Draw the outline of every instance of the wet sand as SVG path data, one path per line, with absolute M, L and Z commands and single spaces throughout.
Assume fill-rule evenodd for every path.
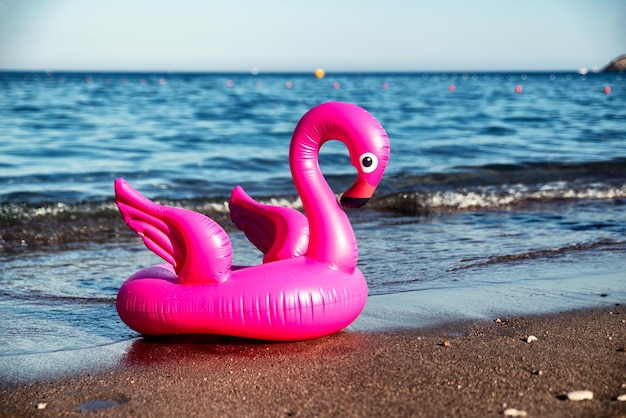
M 504 411 L 510 408 L 526 412 L 528 417 L 626 417 L 626 402 L 616 398 L 626 393 L 626 306 L 616 306 L 551 315 L 493 319 L 489 321 L 454 322 L 437 328 L 377 333 L 347 331 L 319 340 L 290 343 L 268 343 L 232 338 L 198 336 L 164 339 L 138 339 L 129 344 L 114 364 L 93 370 L 85 369 L 78 363 L 73 375 L 20 382 L 3 381 L 0 390 L 0 416 L 75 416 L 88 412 L 100 416 L 236 416 L 240 417 L 413 416 L 454 416 L 473 417 L 504 416 Z M 565 399 L 565 395 L 572 390 L 591 390 L 594 399 L 577 402 Z M 534 343 L 525 342 L 530 334 L 538 338 Z

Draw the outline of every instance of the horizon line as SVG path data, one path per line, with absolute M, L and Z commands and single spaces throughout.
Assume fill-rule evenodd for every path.
M 278 75 L 291 74 L 304 75 L 309 74 L 314 75 L 316 70 L 275 70 L 263 71 L 255 69 L 247 70 L 201 70 L 187 69 L 170 70 L 162 69 L 22 69 L 0 68 L 0 73 L 30 73 L 57 74 L 61 73 L 66 74 L 92 73 L 99 74 L 211 74 L 220 75 L 222 74 L 260 76 L 261 75 Z M 413 74 L 442 73 L 458 74 L 477 73 L 565 73 L 598 74 L 603 73 L 603 69 L 595 67 L 591 68 L 582 68 L 578 69 L 475 69 L 471 70 L 467 69 L 460 70 L 444 69 L 427 69 L 421 70 L 417 69 L 395 70 L 324 70 L 326 76 L 334 74 Z

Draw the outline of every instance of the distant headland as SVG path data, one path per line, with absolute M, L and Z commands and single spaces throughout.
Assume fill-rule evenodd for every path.
M 602 72 L 626 72 L 626 54 L 623 54 L 612 60 L 607 66 L 603 68 Z

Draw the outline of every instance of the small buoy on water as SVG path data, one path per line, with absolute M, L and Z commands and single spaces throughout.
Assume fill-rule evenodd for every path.
M 324 77 L 325 75 L 325 71 L 321 68 L 317 68 L 314 73 L 316 77 L 320 79 Z
M 456 86 L 454 84 L 450 84 L 448 87 L 448 89 L 450 92 L 454 92 L 456 90 Z
M 522 92 L 523 90 L 522 86 L 521 85 L 517 85 L 515 88 L 515 93 L 519 93 L 518 94 Z
M 609 86 L 605 86 L 603 90 L 605 94 L 610 94 L 611 92 L 611 88 Z
M 385 90 L 388 90 L 389 86 L 389 83 L 385 82 L 382 84 L 382 88 Z
M 286 88 L 291 89 L 293 87 L 293 83 L 291 81 L 287 81 L 285 84 Z
M 230 88 L 234 86 L 234 82 L 231 80 L 227 80 L 226 84 L 228 88 L 229 87 Z
M 340 83 L 338 82 L 334 82 L 333 84 L 333 88 L 337 90 L 338 89 L 340 88 Z

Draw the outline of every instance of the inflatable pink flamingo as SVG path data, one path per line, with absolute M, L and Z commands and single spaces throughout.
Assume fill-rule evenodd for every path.
M 313 108 L 302 117 L 293 134 L 289 156 L 292 176 L 307 216 L 293 209 L 255 203 L 239 186 L 233 190 L 230 206 L 232 220 L 264 255 L 263 264 L 247 267 L 231 267 L 232 251 L 230 240 L 224 230 L 210 218 L 196 212 L 157 204 L 140 195 L 123 178 L 115 181 L 116 202 L 127 224 L 142 237 L 146 245 L 168 263 L 143 269 L 131 276 L 120 288 L 117 299 L 117 310 L 122 320 L 131 328 L 145 335 L 155 335 L 191 333 L 217 334 L 271 340 L 302 340 L 325 336 L 340 331 L 357 318 L 366 303 L 368 289 L 365 279 L 356 266 L 358 255 L 356 239 L 348 218 L 321 173 L 318 162 L 318 150 L 328 140 L 335 139 L 343 142 L 348 148 L 352 165 L 357 169 L 357 181 L 341 196 L 340 203 L 347 207 L 360 207 L 368 201 L 382 177 L 389 157 L 389 143 L 386 133 L 377 121 L 361 107 L 333 101 Z

